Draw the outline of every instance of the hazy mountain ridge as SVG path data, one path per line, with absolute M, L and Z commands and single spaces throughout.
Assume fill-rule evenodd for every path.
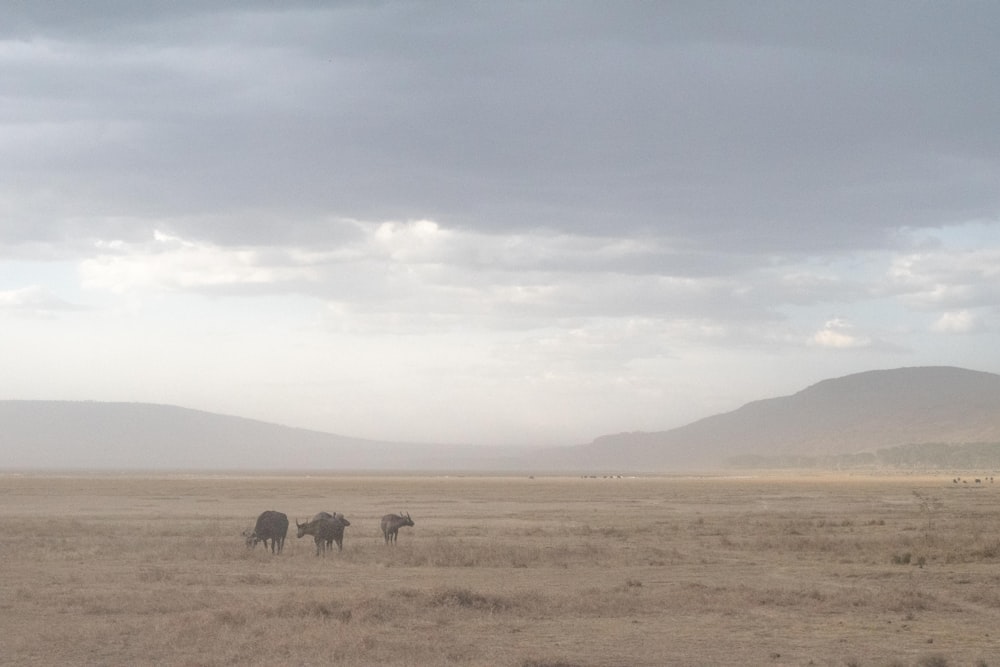
M 823 458 L 919 443 L 965 443 L 1000 442 L 1000 375 L 951 367 L 916 367 L 867 372 L 821 381 L 793 395 L 751 402 L 733 411 L 709 417 L 678 428 L 661 432 L 631 433 L 603 436 L 582 449 L 589 466 L 610 466 L 616 461 L 644 469 L 659 469 L 724 466 L 733 459 L 753 456 Z
M 433 469 L 451 462 L 469 465 L 465 448 L 373 441 L 169 405 L 79 401 L 0 401 L 0 467 L 18 469 L 153 469 L 288 470 Z M 507 452 L 496 452 L 498 458 Z
M 660 472 L 807 460 L 829 462 L 913 460 L 914 452 L 896 452 L 900 446 L 934 443 L 939 451 L 952 451 L 968 460 L 983 460 L 980 450 L 962 452 L 948 446 L 972 443 L 1000 443 L 1000 375 L 949 367 L 919 367 L 867 372 L 821 381 L 795 394 L 751 402 L 735 410 L 705 418 L 669 431 L 607 435 L 577 447 L 543 449 L 429 445 L 372 441 L 168 405 L 61 401 L 0 401 L 0 469 L 58 469 L 383 470 L 580 471 L 606 470 Z M 882 451 L 875 458 L 857 455 Z

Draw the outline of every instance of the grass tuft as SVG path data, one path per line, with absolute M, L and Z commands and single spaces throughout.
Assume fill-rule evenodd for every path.
M 447 588 L 433 594 L 431 598 L 431 605 L 439 607 L 457 607 L 495 613 L 509 610 L 515 606 L 510 599 L 502 596 L 481 594 L 466 588 Z

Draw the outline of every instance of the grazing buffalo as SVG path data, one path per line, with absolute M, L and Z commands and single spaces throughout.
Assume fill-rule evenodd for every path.
M 270 546 L 272 553 L 281 553 L 287 533 L 289 525 L 287 517 L 284 513 L 268 510 L 260 514 L 253 531 L 244 531 L 248 548 L 254 548 L 258 542 L 263 542 L 266 550 L 268 547 L 268 540 L 272 541 Z
M 414 526 L 414 522 L 410 517 L 409 512 L 404 515 L 388 514 L 382 517 L 381 522 L 381 529 L 386 543 L 395 543 L 397 539 L 399 528 L 406 526 Z
M 316 546 L 316 555 L 324 554 L 328 550 L 332 550 L 332 543 L 336 541 L 339 551 L 342 551 L 344 528 L 351 524 L 342 513 L 319 512 L 309 521 L 305 523 L 299 523 L 296 519 L 297 537 L 301 538 L 305 535 L 313 535 Z

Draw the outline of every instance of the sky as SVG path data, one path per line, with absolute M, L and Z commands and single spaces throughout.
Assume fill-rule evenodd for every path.
M 1000 39 L 1000 4 L 993 2 L 296 2 L 7 2 L 0 8 L 0 398 L 164 403 L 378 440 L 486 445 L 572 445 L 614 432 L 666 430 L 762 398 L 789 395 L 821 380 L 874 369 L 943 364 L 1000 373 Z

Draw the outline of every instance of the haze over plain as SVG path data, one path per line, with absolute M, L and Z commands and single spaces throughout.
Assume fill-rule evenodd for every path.
M 875 368 L 947 365 L 1000 371 L 1000 205 L 1000 83 L 992 70 L 1000 58 L 1000 7 L 993 3 L 717 3 L 667 4 L 543 3 L 468 5 L 429 3 L 185 3 L 162 5 L 7 3 L 0 26 L 4 100 L 0 135 L 0 398 L 160 402 L 377 440 L 529 445 L 582 443 L 609 432 L 667 429 L 765 397 L 786 395 L 820 380 Z

